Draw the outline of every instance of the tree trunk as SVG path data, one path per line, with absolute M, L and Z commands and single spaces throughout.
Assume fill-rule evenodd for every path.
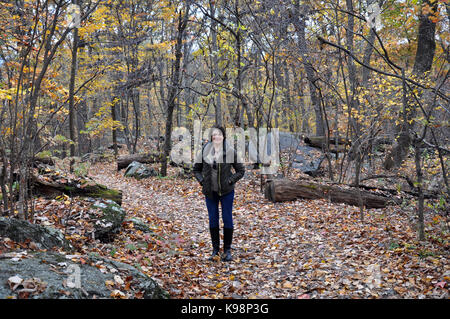
M 420 241 L 425 241 L 424 220 L 424 201 L 423 184 L 422 186 L 423 180 L 423 175 L 421 167 L 421 154 L 418 140 L 414 139 L 415 158 L 415 162 L 417 179 L 417 191 L 419 196 L 418 201 L 418 213 L 417 211 L 418 219 L 418 236 Z
M 77 142 L 78 146 L 78 152 L 79 156 L 81 156 L 85 154 L 90 152 L 89 145 L 90 141 L 89 137 L 85 134 L 80 134 L 80 131 L 84 130 L 89 117 L 88 114 L 88 105 L 86 100 L 84 100 L 79 102 L 78 106 L 79 112 L 77 112 L 77 121 L 76 119 L 77 127 L 77 132 L 78 138 Z
M 131 93 L 133 108 L 135 118 L 134 125 L 134 139 L 132 139 L 133 144 L 132 147 L 132 153 L 136 153 L 136 149 L 138 140 L 140 136 L 140 101 L 139 90 L 135 88 L 131 90 Z
M 173 113 L 175 106 L 175 101 L 177 97 L 179 92 L 180 74 L 180 67 L 182 56 L 182 41 L 184 37 L 184 32 L 186 28 L 188 20 L 189 14 L 190 4 L 187 0 L 185 7 L 184 17 L 183 18 L 180 11 L 178 19 L 177 35 L 177 39 L 175 47 L 175 54 L 174 71 L 172 75 L 171 86 L 169 89 L 167 109 L 166 128 L 165 135 L 164 156 L 162 160 L 161 171 L 162 176 L 167 176 L 167 167 L 171 149 L 171 134 L 173 122 Z
M 308 49 L 306 39 L 306 18 L 304 14 L 300 12 L 300 0 L 295 1 L 294 15 L 294 19 L 298 38 L 298 42 L 299 50 L 301 54 L 302 58 L 302 62 L 305 68 L 306 73 L 308 82 L 312 105 L 315 113 L 316 121 L 316 135 L 325 135 L 325 130 L 323 118 L 320 103 L 320 101 L 316 86 L 316 82 L 318 78 L 315 76 L 315 72 L 311 62 L 308 55 Z
M 116 129 L 114 127 L 112 130 L 112 135 L 114 154 L 116 158 L 118 156 L 117 137 Z M 115 106 L 118 100 L 118 98 L 116 97 L 114 97 L 112 102 L 111 105 L 111 115 L 112 119 L 115 123 L 116 119 L 116 108 Z
M 70 74 L 69 91 L 69 136 L 71 141 L 70 146 L 70 156 L 73 158 L 76 155 L 76 139 L 77 141 L 76 134 L 75 121 L 74 98 L 74 91 L 76 76 L 77 62 L 78 40 L 78 29 L 76 26 L 73 30 L 73 38 L 72 57 Z M 73 159 L 71 159 L 70 169 L 72 172 L 73 164 Z M 74 0 L 73 3 L 77 5 L 78 0 Z
M 266 184 L 265 193 L 265 198 L 273 202 L 278 202 L 295 200 L 300 198 L 307 199 L 328 199 L 333 202 L 344 203 L 355 206 L 360 206 L 360 199 L 361 199 L 364 206 L 368 208 L 383 208 L 391 204 L 399 204 L 397 199 L 374 194 L 366 191 L 360 191 L 360 197 L 357 189 L 345 189 L 340 187 L 306 181 L 293 181 L 286 179 L 281 179 L 279 180 L 273 180 Z
M 375 33 L 371 28 L 370 32 L 367 45 L 364 51 L 363 63 L 366 65 L 370 65 L 370 62 L 371 58 L 374 48 L 373 43 L 374 45 L 375 37 L 376 37 Z M 369 79 L 370 79 L 370 71 L 368 68 L 362 67 L 361 71 L 362 73 L 362 86 L 367 87 Z
M 212 69 L 214 81 L 213 79 L 214 84 L 217 84 L 220 78 L 220 73 L 218 63 L 218 56 L 217 33 L 217 23 L 214 18 L 215 18 L 215 1 L 210 0 L 210 13 L 213 18 L 211 24 L 211 45 L 213 53 L 211 55 L 213 71 Z M 217 126 L 222 126 L 223 120 L 221 101 L 221 92 L 217 90 L 214 105 L 215 103 L 215 121 Z
M 436 1 L 432 2 L 428 0 L 422 0 L 422 10 L 419 14 L 418 41 L 414 67 L 413 68 L 413 73 L 423 78 L 425 72 L 430 71 L 431 69 L 436 47 L 435 36 L 436 23 L 432 21 L 432 17 L 436 14 L 438 2 Z M 399 167 L 408 154 L 412 140 L 410 132 L 413 128 L 410 123 L 416 112 L 416 108 L 412 107 L 411 110 L 403 109 L 403 119 L 401 124 L 397 129 L 397 134 L 399 137 L 391 151 L 387 155 L 384 164 L 385 169 L 389 170 L 396 167 Z M 424 15 L 422 11 L 427 6 L 431 8 L 430 12 Z
M 436 45 L 435 40 L 435 35 L 436 23 L 431 20 L 432 17 L 435 16 L 437 9 L 438 1 L 422 0 L 422 9 L 427 6 L 431 7 L 431 12 L 424 15 L 421 10 L 419 14 L 418 43 L 413 71 L 414 73 L 420 75 L 425 72 L 431 70 L 433 60 L 435 52 Z
M 1 166 L 0 177 L 0 187 L 2 195 L 3 212 L 7 211 L 8 209 L 8 200 L 6 188 L 7 168 L 7 162 L 6 153 L 5 155 L 3 149 L 0 149 L 0 155 L 2 167 Z M 0 216 L 2 215 L 1 213 Z

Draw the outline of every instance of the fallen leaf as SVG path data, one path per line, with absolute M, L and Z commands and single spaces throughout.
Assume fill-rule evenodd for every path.
M 18 286 L 22 284 L 23 280 L 22 278 L 17 275 L 8 278 L 8 282 L 10 289 L 14 291 Z
M 291 284 L 289 281 L 287 281 L 283 284 L 283 288 L 285 288 L 289 289 L 293 288 L 292 282 Z
M 446 284 L 446 282 L 444 281 L 442 281 L 438 283 L 437 282 L 435 286 L 437 287 L 444 288 Z
M 115 274 L 114 279 L 115 283 L 119 285 L 123 285 L 124 283 L 124 282 L 120 276 L 116 275 Z
M 126 295 L 122 292 L 121 291 L 116 289 L 117 290 L 112 291 L 110 295 L 111 297 L 121 299 L 126 299 Z

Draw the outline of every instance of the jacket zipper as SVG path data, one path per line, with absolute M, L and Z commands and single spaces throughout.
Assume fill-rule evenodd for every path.
M 218 163 L 218 184 L 219 196 L 221 196 L 221 190 L 220 175 L 220 163 Z

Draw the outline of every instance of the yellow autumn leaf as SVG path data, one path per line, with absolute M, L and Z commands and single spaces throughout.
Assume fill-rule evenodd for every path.
M 291 284 L 289 281 L 287 281 L 283 284 L 283 288 L 285 288 L 289 289 L 293 288 L 292 282 Z

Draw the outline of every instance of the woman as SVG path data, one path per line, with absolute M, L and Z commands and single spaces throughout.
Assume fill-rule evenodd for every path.
M 197 180 L 202 185 L 202 191 L 205 197 L 209 218 L 209 227 L 211 236 L 213 251 L 210 260 L 219 255 L 220 247 L 219 214 L 219 201 L 222 208 L 222 218 L 224 226 L 223 233 L 224 237 L 223 241 L 224 253 L 222 259 L 224 261 L 232 261 L 231 248 L 234 227 L 233 224 L 232 212 L 234 196 L 234 186 L 236 182 L 244 176 L 245 170 L 244 165 L 237 159 L 237 154 L 233 148 L 226 143 L 225 128 L 218 126 L 214 126 L 211 131 L 210 141 L 203 147 L 202 152 L 197 159 L 194 165 L 194 173 Z M 230 170 L 233 166 L 235 173 Z

